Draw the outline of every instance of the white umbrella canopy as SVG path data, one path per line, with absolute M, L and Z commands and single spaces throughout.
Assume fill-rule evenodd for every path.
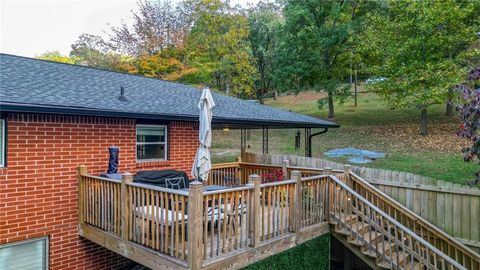
M 195 179 L 199 180 L 204 181 L 208 178 L 208 174 L 211 168 L 210 150 L 211 144 L 212 130 L 211 125 L 213 113 L 213 108 L 215 104 L 210 91 L 209 88 L 205 88 L 202 93 L 198 106 L 200 111 L 199 118 L 199 147 L 197 151 L 196 156 L 192 168 L 192 175 Z

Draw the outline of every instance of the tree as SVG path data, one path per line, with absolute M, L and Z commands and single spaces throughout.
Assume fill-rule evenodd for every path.
M 76 59 L 65 55 L 62 55 L 60 52 L 56 51 L 47 51 L 47 52 L 42 54 L 38 56 L 36 56 L 36 58 L 44 60 L 47 60 L 57 62 L 72 64 L 74 64 L 76 63 Z
M 76 63 L 87 66 L 119 71 L 133 72 L 133 67 L 128 63 L 131 59 L 114 52 L 112 45 L 105 41 L 102 37 L 88 34 L 82 34 L 74 44 L 71 45 L 72 49 L 70 53 L 70 57 L 76 59 Z
M 468 139 L 472 145 L 461 150 L 464 154 L 464 160 L 467 162 L 471 162 L 476 158 L 480 160 L 480 66 L 472 70 L 471 70 L 467 77 L 467 81 L 456 86 L 455 89 L 460 95 L 464 103 L 459 105 L 456 108 L 459 113 L 459 117 L 461 121 L 457 135 L 461 138 Z M 476 184 L 480 183 L 480 172 L 476 172 L 476 180 L 472 184 Z
M 262 103 L 266 94 L 273 91 L 273 86 L 275 63 L 275 55 L 279 29 L 282 23 L 281 11 L 278 5 L 274 3 L 260 1 L 256 6 L 250 9 L 248 13 L 249 33 L 249 39 L 257 75 L 254 80 L 254 90 L 256 98 Z
M 145 55 L 154 55 L 165 49 L 179 48 L 183 48 L 185 40 L 191 26 L 191 14 L 193 7 L 193 1 L 184 1 L 162 0 L 152 1 L 140 0 L 138 3 L 138 11 L 132 13 L 133 19 L 133 25 L 122 24 L 118 27 L 111 27 L 112 33 L 110 37 L 111 43 L 115 46 L 115 50 L 119 52 L 134 56 Z
M 182 62 L 177 58 L 180 58 L 176 55 L 177 49 L 176 51 L 173 47 L 172 50 L 165 49 L 161 52 L 154 54 L 143 54 L 135 57 L 132 64 L 135 68 L 135 71 L 131 73 L 140 74 L 149 77 L 153 77 L 162 79 L 175 81 L 180 80 L 185 75 L 188 70 Z
M 348 73 L 349 59 L 350 53 L 348 44 L 351 40 L 352 35 L 359 24 L 356 14 L 362 4 L 362 1 L 345 1 L 287 0 L 284 9 L 285 22 L 282 33 L 282 39 L 279 45 L 278 60 L 277 85 L 299 91 L 306 89 L 313 89 L 327 92 L 327 98 L 319 99 L 319 108 L 328 102 L 328 118 L 334 117 L 334 96 L 342 101 L 349 96 L 349 88 L 341 86 Z
M 194 22 L 191 30 L 187 37 L 186 54 L 186 64 L 199 71 L 199 76 L 190 76 L 193 78 L 204 78 L 209 81 L 192 82 L 195 83 L 205 83 L 211 85 L 219 91 L 243 97 L 250 97 L 253 93 L 253 79 L 255 75 L 255 69 L 252 64 L 251 49 L 248 40 L 248 25 L 247 18 L 238 10 L 229 6 L 229 1 L 213 0 L 198 0 L 193 2 L 195 7 L 193 14 L 192 21 Z
M 407 0 L 403 1 L 388 1 L 388 14 L 384 16 L 377 16 L 372 20 L 369 43 L 376 43 L 375 47 L 380 49 L 384 59 L 384 63 L 377 67 L 377 73 L 388 79 L 371 85 L 370 89 L 382 96 L 393 107 L 403 107 L 412 106 L 420 109 L 420 134 L 428 135 L 427 122 L 427 109 L 433 104 L 440 104 L 445 103 L 448 97 L 448 89 L 460 79 L 461 69 L 456 61 L 459 54 L 466 49 L 475 37 L 473 33 L 471 19 L 475 11 L 475 5 L 454 0 L 440 1 L 424 1 Z

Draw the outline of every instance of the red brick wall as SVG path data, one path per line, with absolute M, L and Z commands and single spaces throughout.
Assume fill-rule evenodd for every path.
M 108 146 L 115 145 L 120 147 L 120 172 L 128 171 L 134 173 L 138 170 L 173 168 L 190 172 L 197 146 L 198 132 L 196 124 L 184 122 L 170 122 L 169 127 L 169 141 L 170 155 L 168 161 L 141 163 L 136 163 L 136 120 L 130 119 L 28 114 L 16 114 L 10 113 L 7 120 L 8 131 L 7 160 L 7 168 L 0 169 L 0 244 L 8 243 L 48 235 L 50 243 L 50 269 L 119 269 L 124 267 L 129 261 L 77 235 L 77 189 L 76 168 L 80 165 L 86 165 L 90 173 L 97 174 L 106 170 L 108 161 Z

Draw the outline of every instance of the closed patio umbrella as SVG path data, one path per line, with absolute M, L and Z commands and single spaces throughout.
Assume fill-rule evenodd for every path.
M 212 134 L 211 124 L 213 112 L 212 110 L 215 105 L 211 94 L 209 89 L 205 88 L 202 93 L 198 106 L 200 111 L 199 118 L 199 145 L 193 165 L 192 170 L 192 175 L 195 179 L 200 181 L 204 181 L 208 178 L 208 174 L 211 168 L 210 152 L 211 142 L 211 132 Z

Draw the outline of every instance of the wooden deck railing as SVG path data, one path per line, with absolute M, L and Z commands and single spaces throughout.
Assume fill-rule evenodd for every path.
M 187 260 L 187 220 L 188 192 L 162 188 L 138 183 L 133 183 L 131 175 L 124 175 L 122 181 L 99 177 L 87 174 L 83 166 L 78 170 L 84 172 L 79 175 L 80 198 L 79 207 L 79 223 L 89 225 L 113 234 L 126 241 L 130 241 L 145 246 L 154 250 L 182 260 Z
M 399 248 L 397 252 L 406 253 L 412 260 L 428 269 L 466 269 L 479 269 L 477 257 L 468 250 L 459 249 L 455 243 L 445 244 L 449 239 L 442 239 L 442 235 L 396 204 L 382 193 L 369 186 L 365 181 L 349 171 L 318 170 L 307 168 L 284 166 L 269 166 L 245 163 L 232 163 L 214 167 L 208 185 L 222 185 L 225 176 L 243 179 L 249 173 L 256 173 L 241 181 L 238 187 L 214 191 L 204 191 L 202 183 L 192 182 L 188 191 L 167 189 L 132 182 L 132 175 L 125 174 L 121 181 L 89 175 L 85 167 L 78 168 L 79 194 L 79 223 L 81 228 L 95 228 L 97 234 L 90 239 L 97 239 L 99 232 L 110 236 L 116 248 L 112 249 L 133 259 L 142 260 L 133 252 L 123 247 L 129 243 L 142 247 L 141 252 L 152 252 L 151 256 L 158 254 L 178 268 L 202 269 L 218 267 L 219 262 L 231 263 L 232 259 L 239 254 L 285 237 L 300 236 L 303 231 L 329 221 L 348 231 L 375 253 L 394 266 L 401 267 L 400 261 L 396 262 L 380 254 L 378 243 L 360 233 L 348 219 L 353 215 L 355 220 L 365 222 L 375 235 L 381 234 L 383 240 Z M 259 175 L 279 168 L 290 180 L 268 182 Z M 433 236 L 427 240 L 423 240 L 428 232 Z M 147 263 L 153 263 L 155 257 L 150 257 Z M 459 262 L 452 261 L 445 253 L 454 258 Z M 104 246 L 112 247 L 111 243 Z
M 248 247 L 251 243 L 250 226 L 254 219 L 253 215 L 254 197 L 254 187 L 252 183 L 246 186 L 223 190 L 204 192 L 202 196 L 203 205 L 202 212 L 202 225 L 198 233 L 203 235 L 203 260 L 215 258 Z
M 389 197 L 380 191 L 351 171 L 350 167 L 347 164 L 345 171 L 345 183 L 356 192 L 380 209 L 411 230 L 427 241 L 441 251 L 453 258 L 461 264 L 469 269 L 480 269 L 480 256 L 469 248 L 463 245 L 455 239 L 419 216 L 404 206 Z
M 213 164 L 210 172 L 208 181 L 209 185 L 216 185 L 229 186 L 237 184 L 238 185 L 242 184 L 246 184 L 246 181 L 240 183 L 241 175 L 240 166 L 238 162 L 233 162 L 231 163 Z M 238 179 L 238 183 L 227 183 L 232 181 L 224 181 L 227 180 L 233 180 Z
M 208 185 L 239 186 L 245 185 L 248 183 L 248 179 L 250 175 L 259 175 L 261 179 L 261 183 L 269 182 L 272 180 L 266 179 L 266 175 L 273 172 L 282 172 L 282 166 L 259 164 L 248 163 L 240 162 L 234 162 L 228 163 L 216 164 L 212 165 L 208 181 Z M 231 183 L 234 178 L 237 182 L 233 185 Z M 287 179 L 284 175 L 283 180 Z
M 79 222 L 86 223 L 106 231 L 120 236 L 121 230 L 121 211 L 121 181 L 113 180 L 84 174 L 81 178 L 79 189 L 82 195 L 79 199 Z
M 467 269 L 458 262 L 448 256 L 407 228 L 383 211 L 374 205 L 352 189 L 345 183 L 334 176 L 328 176 L 329 205 L 330 221 L 336 224 L 337 230 L 355 238 L 353 241 L 359 241 L 361 245 L 366 245 L 368 251 L 376 256 L 381 258 L 384 268 L 400 269 Z M 325 178 L 325 176 L 314 176 L 307 179 L 320 179 Z
M 89 175 L 85 167 L 78 168 L 79 193 L 79 223 L 82 227 L 92 227 L 115 238 L 118 243 L 114 246 L 122 247 L 127 243 L 137 244 L 144 248 L 163 255 L 179 265 L 193 269 L 199 269 L 206 265 L 228 258 L 241 251 L 258 247 L 267 242 L 297 233 L 302 228 L 326 222 L 326 214 L 319 212 L 318 207 L 323 205 L 322 199 L 325 194 L 323 180 L 316 181 L 312 180 L 302 182 L 300 172 L 291 173 L 295 180 L 285 180 L 276 182 L 264 183 L 259 175 L 251 175 L 248 179 L 248 184 L 238 187 L 214 191 L 204 191 L 202 183 L 192 182 L 188 191 L 167 189 L 133 182 L 131 175 L 124 175 L 121 181 Z M 241 170 L 262 172 L 275 167 L 253 166 L 249 164 L 240 164 Z M 238 172 L 226 166 L 218 170 L 226 175 Z M 221 184 L 216 180 L 212 180 L 214 184 Z

